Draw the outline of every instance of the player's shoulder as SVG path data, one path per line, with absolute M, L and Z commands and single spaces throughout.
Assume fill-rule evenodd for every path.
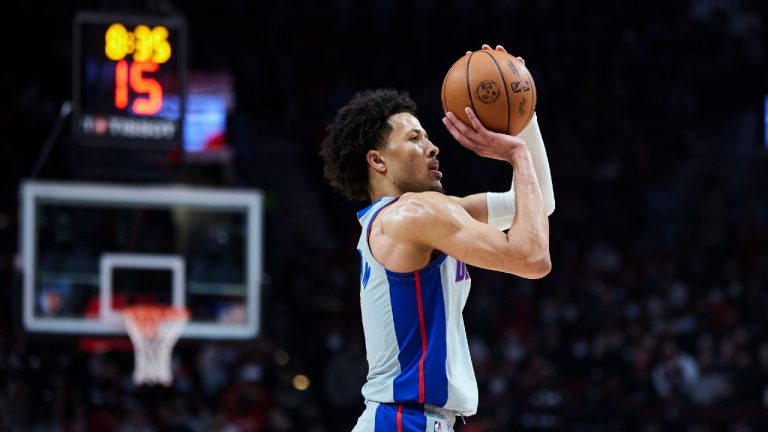
M 424 192 L 405 193 L 395 202 L 384 210 L 380 216 L 382 222 L 390 226 L 411 230 L 412 229 L 423 229 L 426 225 L 435 223 L 442 219 L 442 215 L 455 203 L 451 198 L 441 193 L 428 191 Z
M 440 202 L 449 199 L 448 196 L 440 192 L 432 191 L 426 191 L 422 192 L 409 192 L 405 193 L 399 197 L 398 202 L 414 202 L 418 203 L 420 202 L 424 203 L 427 202 L 431 203 L 436 202 Z
M 403 212 L 408 215 L 415 216 L 422 216 L 422 214 L 432 212 L 441 208 L 451 201 L 449 197 L 439 192 L 427 191 L 425 192 L 411 192 L 403 194 L 399 198 L 391 207 L 390 212 L 394 213 Z

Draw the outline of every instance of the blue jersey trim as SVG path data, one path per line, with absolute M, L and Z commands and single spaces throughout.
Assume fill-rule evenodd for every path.
M 424 267 L 418 270 L 417 271 L 423 276 L 432 272 L 436 270 L 439 270 L 440 266 L 445 260 L 449 256 L 442 252 L 438 257 L 433 260 Z M 386 271 L 388 279 L 397 279 L 414 280 L 414 272 L 395 272 L 387 269 L 382 265 Z
M 381 201 L 385 199 L 391 197 L 383 197 L 371 203 L 371 204 L 361 210 L 357 212 L 357 216 L 358 220 L 362 218 L 369 210 Z
M 378 215 L 383 209 L 397 201 L 400 198 L 398 197 L 390 199 L 391 200 L 378 208 L 372 216 L 368 222 L 366 228 L 365 232 L 366 236 L 366 243 L 368 243 L 369 238 L 372 225 Z M 386 198 L 382 198 L 383 201 Z M 380 199 L 377 203 L 381 201 Z M 370 252 L 370 244 L 369 247 Z

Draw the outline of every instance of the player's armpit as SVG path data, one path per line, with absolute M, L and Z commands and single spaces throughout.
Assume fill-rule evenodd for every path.
M 524 229 L 516 230 L 514 225 L 507 234 L 476 220 L 455 200 L 440 193 L 427 192 L 414 194 L 404 194 L 381 218 L 381 228 L 386 235 L 396 241 L 410 242 L 438 250 L 474 266 L 512 274 L 531 279 L 540 278 L 546 275 L 551 267 L 549 253 L 548 240 L 545 235 Z

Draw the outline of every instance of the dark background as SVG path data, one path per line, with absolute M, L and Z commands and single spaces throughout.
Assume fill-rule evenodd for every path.
M 550 159 L 557 204 L 551 223 L 552 274 L 533 282 L 470 268 L 474 286 L 464 315 L 480 389 L 479 412 L 456 430 L 648 431 L 768 431 L 768 166 L 762 121 L 766 92 L 766 3 L 758 0 L 706 0 L 635 2 L 414 0 L 261 2 L 234 0 L 211 2 L 59 2 L 38 0 L 5 2 L 0 13 L 3 47 L 0 63 L 0 398 L 0 426 L 5 430 L 140 430 L 349 431 L 363 407 L 359 391 L 366 369 L 359 313 L 356 244 L 359 228 L 353 214 L 364 203 L 350 203 L 333 193 L 323 181 L 318 149 L 328 122 L 356 90 L 389 86 L 409 91 L 419 105 L 419 117 L 440 149 L 445 185 L 452 195 L 507 188 L 511 177 L 508 166 L 478 158 L 452 141 L 440 122 L 439 88 L 444 72 L 467 50 L 498 43 L 525 59 L 539 90 L 538 116 Z M 75 339 L 48 339 L 25 334 L 19 320 L 20 291 L 15 266 L 18 229 L 18 181 L 29 176 L 64 101 L 71 98 L 71 20 L 76 10 L 139 11 L 149 9 L 183 12 L 189 23 L 190 70 L 231 72 L 236 80 L 237 110 L 229 118 L 228 141 L 236 156 L 226 165 L 169 167 L 168 180 L 213 186 L 258 188 L 267 194 L 266 284 L 263 290 L 262 336 L 245 344 L 181 343 L 176 351 L 174 387 L 137 389 L 130 384 L 130 353 L 87 354 L 79 350 Z M 39 177 L 75 181 L 84 177 L 72 163 L 68 128 L 59 138 Z M 312 385 L 303 392 L 292 387 L 292 376 L 306 373 Z

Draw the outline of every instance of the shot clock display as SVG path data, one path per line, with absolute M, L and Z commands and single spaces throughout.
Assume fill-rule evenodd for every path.
M 181 143 L 186 86 L 186 23 L 182 17 L 131 16 L 80 12 L 75 17 L 74 40 L 73 131 L 75 139 L 81 144 L 111 147 L 166 149 Z

